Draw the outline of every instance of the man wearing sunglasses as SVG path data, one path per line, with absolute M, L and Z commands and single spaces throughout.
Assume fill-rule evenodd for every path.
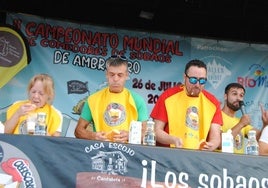
M 220 103 L 215 96 L 203 89 L 207 79 L 207 68 L 204 62 L 195 59 L 188 62 L 185 67 L 184 76 L 184 84 L 170 88 L 163 92 L 160 96 L 151 113 L 151 117 L 154 119 L 155 123 L 156 140 L 158 145 L 190 149 L 198 149 L 212 151 L 216 150 L 221 143 L 221 133 L 222 117 Z
M 128 142 L 129 134 L 129 127 L 132 120 L 143 122 L 144 126 L 148 118 L 148 112 L 146 104 L 144 100 L 141 96 L 125 87 L 125 84 L 129 77 L 128 68 L 128 62 L 126 58 L 127 57 L 115 55 L 107 59 L 106 64 L 106 77 L 108 86 L 89 96 L 84 105 L 75 130 L 75 137 L 80 138 L 93 140 L 110 141 L 125 143 Z M 92 130 L 87 128 L 90 123 Z

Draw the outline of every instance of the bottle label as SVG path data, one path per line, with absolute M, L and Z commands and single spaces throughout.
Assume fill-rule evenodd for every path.
M 38 125 L 35 126 L 35 130 L 34 134 L 37 135 L 41 135 L 45 136 L 46 134 L 46 126 L 36 124 Z
M 146 145 L 155 146 L 156 145 L 155 134 L 151 133 L 147 134 L 149 133 L 147 133 L 144 138 L 144 140 L 143 144 Z
M 258 155 L 259 154 L 258 149 L 258 147 L 253 145 L 252 146 L 248 146 L 246 149 L 246 154 L 251 155 Z
M 42 112 L 39 112 L 37 115 L 37 123 L 35 127 L 35 133 L 33 134 L 37 135 L 41 135 L 45 136 L 47 132 L 46 119 L 46 113 Z
M 247 142 L 246 149 L 245 153 L 249 155 L 259 155 L 259 147 L 258 143 L 256 139 L 256 131 L 254 130 L 250 130 L 248 134 L 248 138 L 249 137 Z
M 155 123 L 151 120 L 148 120 L 147 123 L 147 129 L 143 139 L 143 145 L 147 145 L 154 146 L 156 145 L 156 139 L 155 135 L 154 128 Z

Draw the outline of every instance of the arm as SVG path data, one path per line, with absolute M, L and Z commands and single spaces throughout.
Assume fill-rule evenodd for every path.
M 267 127 L 268 123 L 268 111 L 265 111 L 262 105 L 260 105 L 262 117 L 263 126 L 261 132 L 260 131 L 259 146 L 259 154 L 262 155 L 268 155 L 268 125 Z
M 74 133 L 76 138 L 87 139 L 91 140 L 110 141 L 125 143 L 129 142 L 128 141 L 129 132 L 124 130 L 118 130 L 118 132 L 112 132 L 114 133 L 109 132 L 109 133 L 103 131 L 95 132 L 94 132 L 90 129 L 87 127 L 91 124 L 89 122 L 80 117 L 79 119 Z M 111 136 L 112 134 L 112 138 L 110 138 Z
M 253 128 L 256 132 L 256 139 L 259 140 L 263 131 L 266 126 L 267 124 L 268 126 L 268 111 L 265 111 L 262 104 L 260 104 L 261 113 L 261 117 L 262 119 L 263 125 L 261 129 L 261 130 L 254 128 Z
M 76 138 L 86 139 L 93 140 L 102 140 L 107 139 L 105 135 L 105 138 L 104 137 L 105 134 L 103 132 L 101 133 L 97 133 L 92 130 L 93 129 L 88 129 L 89 124 L 90 126 L 90 121 L 89 119 L 92 119 L 92 117 L 87 120 L 84 118 L 82 117 L 86 117 L 89 115 L 91 116 L 91 113 L 89 106 L 88 101 L 86 100 L 83 106 L 83 108 L 80 117 L 78 121 L 75 129 L 74 134 Z
M 55 133 L 51 135 L 51 133 L 50 135 L 48 131 L 46 134 L 46 136 L 52 136 L 57 137 L 61 136 L 61 132 L 56 131 Z
M 22 105 L 14 112 L 16 113 L 12 114 L 10 118 L 5 121 L 7 122 L 4 122 L 5 130 L 5 131 L 3 132 L 8 133 L 12 134 L 17 125 L 19 121 L 19 119 L 20 117 L 28 114 L 32 111 L 36 109 L 36 106 L 30 103 L 27 103 Z
M 268 155 L 268 143 L 262 142 L 264 141 L 259 141 L 259 155 Z
M 268 125 L 268 109 L 266 112 L 264 109 L 262 105 L 260 105 L 261 111 L 262 116 L 263 128 L 267 125 Z
M 266 126 L 263 130 L 259 140 L 259 154 L 262 155 L 268 155 L 268 126 Z
M 250 125 L 251 121 L 250 115 L 248 114 L 246 114 L 241 117 L 239 122 L 232 128 L 232 134 L 234 138 L 240 133 L 241 129 L 248 125 Z
M 87 128 L 89 124 L 89 122 L 80 117 L 78 121 L 77 126 L 76 126 L 74 134 L 75 134 L 76 138 L 86 139 L 93 140 L 107 140 L 106 133 L 104 132 L 94 132 L 91 130 Z
M 206 143 L 205 143 L 201 149 L 204 150 L 213 151 L 219 147 L 221 143 L 221 128 L 220 130 L 221 125 L 214 123 L 212 123 L 210 127 L 209 133 L 208 134 Z
M 18 109 L 11 117 L 4 122 L 5 130 L 4 128 L 4 133 L 7 133 L 12 134 L 17 125 L 18 122 L 20 117 L 22 114 L 20 109 Z
M 156 141 L 162 144 L 174 144 L 175 146 L 176 147 L 181 148 L 182 146 L 182 140 L 180 138 L 173 136 L 169 135 L 168 133 L 164 131 L 164 128 L 166 123 L 160 120 L 154 120 L 155 124 L 155 131 L 156 137 Z
M 47 114 L 52 117 L 50 117 L 48 123 L 47 127 L 48 125 L 51 129 L 55 128 L 53 129 L 56 131 L 49 133 L 50 132 L 48 129 L 47 134 L 47 135 L 54 136 L 52 137 L 66 136 L 65 133 L 67 133 L 68 128 L 70 124 L 70 120 L 67 121 L 65 121 L 69 123 L 65 123 L 63 115 L 59 110 L 54 107 L 55 109 L 55 113 Z M 54 129 L 57 127 L 57 130 Z M 62 131 L 64 131 L 64 135 L 63 133 Z M 66 126 L 66 130 L 65 128 Z M 66 125 L 63 125 L 64 124 Z
M 61 136 L 61 132 L 56 131 L 53 135 L 50 136 L 58 137 Z

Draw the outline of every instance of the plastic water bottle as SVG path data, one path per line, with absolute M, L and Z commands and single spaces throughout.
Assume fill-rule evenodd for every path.
M 156 145 L 156 140 L 154 127 L 155 125 L 155 124 L 151 119 L 147 121 L 147 125 L 145 134 L 143 138 L 143 145 L 154 146 Z
M 37 122 L 35 126 L 35 130 L 34 135 L 41 135 L 45 136 L 47 132 L 46 117 L 46 113 L 40 112 L 37 115 Z
M 258 143 L 256 139 L 256 131 L 254 130 L 250 130 L 248 134 L 248 141 L 246 147 L 246 154 L 251 155 L 259 155 L 259 147 Z

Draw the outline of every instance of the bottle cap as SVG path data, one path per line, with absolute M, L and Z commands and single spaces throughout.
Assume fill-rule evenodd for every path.
M 232 130 L 230 129 L 228 129 L 227 132 L 228 134 L 232 134 Z
M 256 134 L 256 131 L 254 130 L 249 130 L 248 134 Z

